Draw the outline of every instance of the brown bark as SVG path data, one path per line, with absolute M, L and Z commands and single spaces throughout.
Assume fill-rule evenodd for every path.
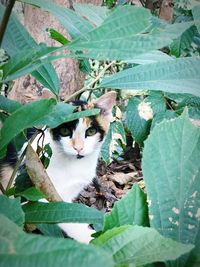
M 51 40 L 44 32 L 44 29 L 49 28 L 53 28 L 60 32 L 69 39 L 69 37 L 63 27 L 59 23 L 51 14 L 31 5 L 26 5 L 25 8 L 24 18 L 24 22 L 25 26 L 32 36 L 38 43 L 45 42 L 49 46 L 57 45 L 55 41 Z M 67 59 L 63 58 L 54 62 L 53 64 L 58 75 L 60 80 L 61 90 L 60 88 L 59 99 L 64 100 L 76 91 L 83 87 L 84 80 L 84 76 L 79 69 L 79 64 L 77 60 L 73 59 Z M 33 78 L 29 75 L 25 77 L 22 77 L 16 81 L 11 92 L 9 93 L 9 97 L 18 101 L 24 104 L 31 101 L 41 97 L 42 95 L 41 93 L 43 86 Z M 74 2 L 81 3 L 86 3 L 101 4 L 103 0 L 78 0 Z M 55 3 L 69 7 L 69 0 L 54 0 Z

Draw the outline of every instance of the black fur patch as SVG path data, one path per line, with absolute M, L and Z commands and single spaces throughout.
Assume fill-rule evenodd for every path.
M 90 117 L 91 121 L 91 126 L 97 129 L 97 132 L 101 133 L 100 134 L 100 141 L 99 141 L 100 143 L 103 139 L 105 135 L 105 131 L 101 126 L 96 119 L 96 117 L 94 116 L 92 116 Z
M 53 140 L 56 141 L 60 141 L 61 138 L 60 131 L 61 128 L 67 128 L 71 130 L 71 132 L 72 134 L 74 129 L 75 130 L 78 123 L 78 120 L 73 120 L 75 121 L 69 121 L 71 122 L 64 123 L 55 128 L 52 128 L 50 131 L 52 135 Z M 71 135 L 70 137 L 72 137 Z
M 8 143 L 6 155 L 3 159 L 0 160 L 0 178 L 3 178 L 3 171 L 6 166 L 9 166 L 14 169 L 15 165 L 17 161 L 17 152 L 13 144 L 11 142 L 9 145 Z

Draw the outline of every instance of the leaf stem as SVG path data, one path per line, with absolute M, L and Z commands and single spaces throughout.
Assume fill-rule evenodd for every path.
M 97 88 L 95 87 L 96 88 L 91 88 L 104 74 L 106 70 L 107 70 L 116 62 L 114 61 L 113 61 L 109 63 L 97 76 L 94 80 L 87 85 L 82 88 L 71 95 L 64 101 L 67 102 L 79 94 L 87 90 L 93 90 Z
M 0 48 L 3 40 L 4 35 L 8 22 L 10 16 L 14 5 L 16 0 L 9 0 L 8 3 L 8 4 L 4 13 L 4 15 L 1 22 L 0 27 Z

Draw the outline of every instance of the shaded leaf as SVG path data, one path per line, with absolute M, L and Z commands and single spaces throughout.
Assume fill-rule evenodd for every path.
M 180 56 L 182 51 L 186 49 L 189 49 L 191 46 L 192 41 L 194 36 L 196 32 L 196 30 L 195 26 L 192 26 L 183 33 L 178 39 L 174 40 L 174 41 L 170 46 L 171 54 L 177 56 L 175 57 L 179 57 Z
M 24 214 L 22 210 L 20 202 L 20 198 L 12 199 L 9 198 L 4 195 L 0 195 L 0 214 L 2 214 L 4 215 L 19 226 L 22 227 L 24 223 Z M 2 228 L 2 225 L 1 226 Z
M 143 145 L 143 142 L 147 137 L 150 131 L 151 119 L 146 119 L 142 117 L 141 116 L 139 113 L 139 108 L 138 108 L 143 102 L 139 99 L 134 97 L 134 98 L 129 99 L 129 100 L 126 112 L 126 123 L 133 137 L 138 144 Z
M 16 194 L 17 196 L 21 196 L 25 198 L 30 201 L 35 201 L 39 200 L 43 198 L 46 198 L 46 195 L 45 195 L 37 189 L 35 187 L 31 187 L 27 189 L 26 190 Z
M 37 230 L 38 228 L 40 232 L 46 236 L 55 237 L 65 238 L 64 237 L 64 236 L 61 229 L 58 225 L 54 224 L 38 224 L 37 226 L 36 224 Z

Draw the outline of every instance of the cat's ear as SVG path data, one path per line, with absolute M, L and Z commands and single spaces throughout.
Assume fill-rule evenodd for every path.
M 106 93 L 99 98 L 95 101 L 95 107 L 99 108 L 101 111 L 101 115 L 107 117 L 107 118 L 111 118 L 112 116 L 112 109 L 116 102 L 116 95 L 117 95 L 115 91 L 111 91 L 107 93 Z

